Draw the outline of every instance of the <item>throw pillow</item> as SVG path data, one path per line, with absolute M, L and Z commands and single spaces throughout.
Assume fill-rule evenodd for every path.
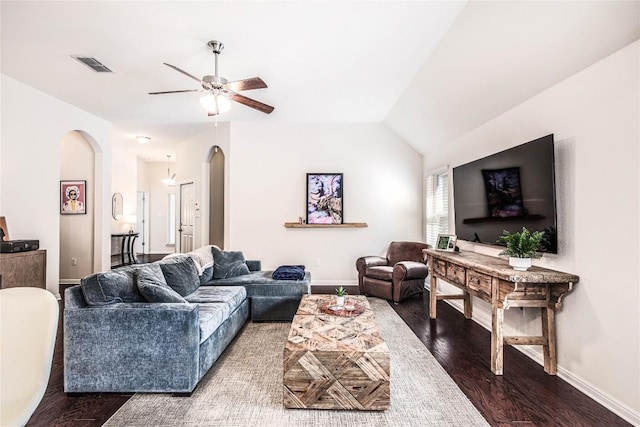
M 136 271 L 135 275 L 136 279 L 136 284 L 139 290 L 148 302 L 155 303 L 187 303 L 187 301 L 167 284 L 160 265 L 155 264 L 147 264 Z
M 138 269 L 139 265 L 132 265 L 104 272 L 88 275 L 81 279 L 81 283 L 83 294 L 88 305 L 95 306 L 100 306 L 124 302 L 125 303 L 132 303 L 145 301 L 136 286 L 134 276 L 134 272 Z
M 167 284 L 175 291 L 183 297 L 189 295 L 201 286 L 197 268 L 193 259 L 185 255 L 168 258 L 157 262 L 160 266 Z
M 249 274 L 250 272 L 245 262 L 244 254 L 240 251 L 223 251 L 216 246 L 212 246 L 212 251 L 214 260 L 213 271 L 213 279 L 221 279 L 239 276 L 242 275 Z
M 201 275 L 200 276 L 200 281 L 201 285 L 204 284 L 208 283 L 210 281 L 214 278 L 213 273 L 214 268 L 213 265 L 212 265 L 204 269 L 203 270 Z

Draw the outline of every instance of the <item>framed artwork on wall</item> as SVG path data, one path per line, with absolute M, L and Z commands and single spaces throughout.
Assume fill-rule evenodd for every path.
M 86 214 L 87 210 L 86 203 L 86 180 L 80 180 L 68 181 L 60 181 L 60 213 L 63 215 Z
M 307 173 L 306 190 L 306 220 L 307 224 L 343 224 L 343 173 Z

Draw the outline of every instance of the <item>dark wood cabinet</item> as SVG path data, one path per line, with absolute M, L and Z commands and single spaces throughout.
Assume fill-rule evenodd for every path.
M 10 253 L 0 253 L 0 285 L 2 289 L 14 287 L 38 287 L 46 290 L 46 250 L 29 251 Z

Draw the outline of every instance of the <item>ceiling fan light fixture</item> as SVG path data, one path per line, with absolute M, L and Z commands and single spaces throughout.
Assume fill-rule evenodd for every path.
M 211 92 L 206 95 L 200 99 L 200 103 L 204 109 L 213 114 L 218 114 L 226 112 L 231 109 L 231 105 L 230 101 L 227 96 L 221 93 L 215 93 Z

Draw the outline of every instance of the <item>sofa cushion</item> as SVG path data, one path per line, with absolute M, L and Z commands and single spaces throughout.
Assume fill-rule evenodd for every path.
M 227 305 L 222 303 L 201 303 L 199 306 L 199 335 L 200 333 L 199 342 L 200 344 L 208 339 L 228 317 L 228 312 L 229 310 Z
M 310 272 L 305 272 L 305 279 L 296 281 L 290 280 L 274 280 L 272 277 L 272 271 L 259 271 L 233 278 L 219 279 L 215 279 L 205 284 L 199 289 L 206 289 L 210 287 L 231 286 L 244 287 L 248 297 L 252 298 L 256 296 L 276 297 L 285 296 L 298 296 L 309 293 L 311 280 Z
M 250 272 L 245 262 L 244 254 L 240 251 L 223 251 L 216 246 L 212 246 L 212 250 L 214 261 L 213 275 L 214 279 L 221 279 L 240 276 L 251 273 Z
M 237 307 L 241 305 L 243 301 L 247 298 L 247 292 L 245 288 L 240 286 L 208 286 L 204 287 L 201 287 L 185 298 L 188 303 L 200 303 L 217 302 L 228 303 L 232 311 Z
M 246 290 L 242 287 L 226 287 L 210 286 L 212 287 L 200 288 L 185 298 L 190 303 L 198 303 L 199 309 L 200 344 L 209 338 L 216 330 L 246 299 Z
M 128 266 L 104 272 L 89 275 L 81 279 L 81 286 L 84 297 L 88 305 L 99 306 L 123 302 L 129 303 L 142 302 L 146 301 L 138 289 L 135 282 L 134 273 L 140 266 Z
M 181 255 L 162 260 L 157 262 L 161 268 L 167 284 L 175 291 L 183 297 L 190 294 L 200 286 L 200 280 L 195 263 L 192 258 L 185 255 Z
M 374 266 L 366 268 L 366 276 L 377 279 L 388 281 L 392 281 L 393 275 L 393 266 Z
M 148 302 L 157 303 L 186 303 L 187 301 L 167 284 L 160 265 L 156 264 L 147 264 L 142 266 L 135 272 L 136 284 L 140 292 Z

